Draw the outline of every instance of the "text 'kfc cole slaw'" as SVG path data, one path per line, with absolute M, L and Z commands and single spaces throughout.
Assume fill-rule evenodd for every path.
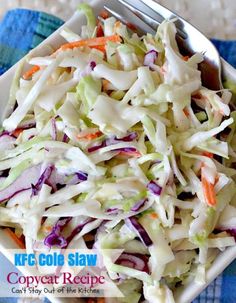
M 80 36 L 65 27 L 60 33 L 66 42 L 49 56 L 39 57 L 25 57 L 32 68 L 23 72 L 24 64 L 20 64 L 11 87 L 9 105 L 11 109 L 8 116 L 3 122 L 0 138 L 0 224 L 19 246 L 29 252 L 38 252 L 53 248 L 65 249 L 92 248 L 99 250 L 106 249 L 123 249 L 121 256 L 113 263 L 107 254 L 105 266 L 109 276 L 125 295 L 116 301 L 131 303 L 143 301 L 159 303 L 174 303 L 173 290 L 194 280 L 200 283 L 206 283 L 205 273 L 219 252 L 230 246 L 234 246 L 236 233 L 235 180 L 236 171 L 233 167 L 236 161 L 235 112 L 230 104 L 231 94 L 228 90 L 212 91 L 202 86 L 198 65 L 203 59 L 203 55 L 198 53 L 190 57 L 182 57 L 175 40 L 176 29 L 173 21 L 165 21 L 158 27 L 156 35 L 147 34 L 140 37 L 119 21 L 103 12 L 97 21 L 90 7 L 83 3 L 79 8 L 87 16 L 87 25 L 83 26 Z

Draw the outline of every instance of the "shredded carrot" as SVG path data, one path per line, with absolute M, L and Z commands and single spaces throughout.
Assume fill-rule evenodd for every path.
M 106 50 L 105 45 L 99 45 L 95 46 L 91 46 L 90 48 L 96 49 L 104 53 L 106 52 Z
M 214 188 L 214 184 L 211 184 L 202 174 L 201 179 L 202 185 L 204 196 L 208 205 L 212 206 L 216 205 L 216 196 Z
M 157 219 L 158 217 L 159 216 L 155 213 L 151 213 L 150 216 L 152 219 Z
M 45 232 L 51 232 L 52 230 L 52 226 L 44 226 L 44 228 L 43 228 Z
M 106 10 L 102 10 L 99 15 L 101 18 L 106 19 L 110 16 L 109 15 L 107 11 Z
M 201 154 L 204 156 L 209 157 L 207 158 L 212 158 L 215 156 L 213 155 L 215 154 L 205 151 Z
M 194 99 L 206 101 L 208 101 L 208 99 L 205 95 L 204 97 L 201 93 L 197 93 L 192 96 L 193 98 Z
M 126 24 L 128 28 L 134 32 L 138 31 L 137 30 L 137 27 L 133 24 L 132 23 L 128 23 Z
M 188 61 L 190 57 L 188 56 L 184 56 L 182 57 L 184 61 Z
M 96 35 L 97 37 L 101 37 L 104 36 L 104 33 L 102 25 L 100 21 L 98 21 L 97 24 L 97 31 Z
M 85 241 L 93 241 L 94 240 L 94 236 L 90 234 L 87 234 L 83 237 Z
M 121 22 L 120 21 L 116 21 L 114 25 L 114 31 L 115 31 L 120 28 L 121 24 Z
M 119 35 L 114 35 L 110 36 L 104 37 L 99 37 L 82 40 L 77 41 L 64 44 L 58 49 L 60 50 L 64 50 L 71 49 L 79 47 L 86 47 L 84 46 L 91 47 L 104 46 L 109 41 L 116 42 L 120 42 L 122 41 Z
M 121 151 L 119 154 L 123 156 L 129 156 L 139 158 L 141 155 L 142 154 L 138 151 L 131 151 L 127 152 L 125 151 Z
M 78 140 L 79 139 L 92 140 L 97 138 L 101 136 L 103 133 L 100 131 L 96 131 L 98 132 L 92 133 L 82 135 L 78 134 L 80 135 L 77 135 Z
M 197 92 L 199 93 L 194 94 L 192 97 L 196 99 L 202 99 L 202 97 L 203 97 L 201 93 Z
M 98 298 L 97 301 L 97 303 L 105 303 L 105 299 L 103 298 Z
M 216 185 L 216 184 L 219 180 L 219 176 L 218 175 L 215 177 L 215 181 L 214 185 Z
M 189 113 L 187 108 L 184 108 L 183 111 L 186 117 L 189 117 Z
M 6 228 L 5 231 L 13 240 L 17 245 L 19 247 L 22 249 L 25 249 L 25 245 L 21 239 L 17 237 L 15 233 L 9 228 Z
M 20 128 L 16 128 L 18 129 L 15 129 L 12 133 L 13 136 L 17 138 L 24 130 L 25 129 Z
M 23 79 L 27 80 L 31 78 L 33 74 L 40 70 L 40 66 L 36 65 L 34 66 L 27 71 L 23 74 Z
M 105 79 L 102 80 L 102 85 L 103 91 L 108 91 L 109 89 L 109 87 L 110 81 L 109 81 Z

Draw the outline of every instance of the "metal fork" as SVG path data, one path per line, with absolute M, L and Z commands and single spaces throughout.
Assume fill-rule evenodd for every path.
M 116 0 L 114 1 L 107 1 L 109 4 L 104 5 L 104 8 L 115 17 L 125 23 L 133 23 L 138 29 L 139 33 L 149 32 L 154 34 L 160 23 L 166 19 L 175 19 L 177 31 L 176 39 L 181 53 L 183 56 L 190 55 L 190 56 L 197 52 L 204 54 L 204 61 L 198 65 L 201 71 L 202 83 L 207 88 L 217 91 L 223 88 L 221 77 L 221 60 L 217 50 L 210 40 L 197 29 L 188 22 L 160 4 L 153 0 Z

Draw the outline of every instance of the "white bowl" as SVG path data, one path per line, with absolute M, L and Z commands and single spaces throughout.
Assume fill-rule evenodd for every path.
M 174 295 L 177 303 L 191 303 L 207 286 L 211 282 L 236 258 L 236 246 L 226 249 L 218 255 L 212 265 L 207 271 L 206 278 L 208 282 L 204 285 L 200 285 L 194 282 L 179 289 Z M 62 27 L 66 26 L 79 34 L 81 26 L 84 22 L 84 17 L 80 13 L 76 12 L 70 20 L 69 20 L 59 29 L 32 51 L 34 55 L 44 55 L 48 50 L 47 45 L 51 45 L 55 48 L 62 44 L 63 40 L 60 36 L 59 33 Z M 9 96 L 9 92 L 13 76 L 17 67 L 18 63 L 10 69 L 10 70 L 0 77 L 0 117 L 3 116 L 7 106 L 7 101 Z M 13 241 L 4 231 L 0 229 L 0 250 L 12 263 L 14 259 L 13 253 L 9 250 L 17 247 Z M 236 83 L 236 70 L 222 59 L 224 77 Z M 109 0 L 95 0 L 91 2 L 91 4 L 97 14 L 102 10 L 104 3 Z M 72 303 L 72 298 L 67 299 L 61 298 L 55 298 L 51 296 L 48 296 L 52 303 L 61 303 L 68 302 Z M 22 272 L 27 274 L 23 268 Z

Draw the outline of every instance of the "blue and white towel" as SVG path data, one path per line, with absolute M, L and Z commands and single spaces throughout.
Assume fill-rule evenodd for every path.
M 56 17 L 45 13 L 22 9 L 16 9 L 8 12 L 3 20 L 0 24 L 0 74 L 2 74 L 27 53 L 41 42 L 59 27 L 63 24 L 63 21 Z M 225 270 L 223 274 L 216 279 L 193 303 L 236 303 L 236 260 Z M 213 42 L 218 49 L 222 57 L 236 68 L 236 41 L 227 41 L 213 40 Z M 12 266 L 0 253 L 0 263 L 2 268 Z M 0 303 L 16 303 L 18 299 L 12 298 L 0 298 Z M 0 270 L 0 277 L 1 275 L 1 268 Z
M 21 58 L 27 54 L 30 50 L 34 48 L 64 23 L 62 20 L 46 13 L 28 10 L 26 9 L 15 9 L 8 12 L 5 16 L 3 20 L 0 24 L 0 74 L 4 73 L 8 69 L 17 62 Z

